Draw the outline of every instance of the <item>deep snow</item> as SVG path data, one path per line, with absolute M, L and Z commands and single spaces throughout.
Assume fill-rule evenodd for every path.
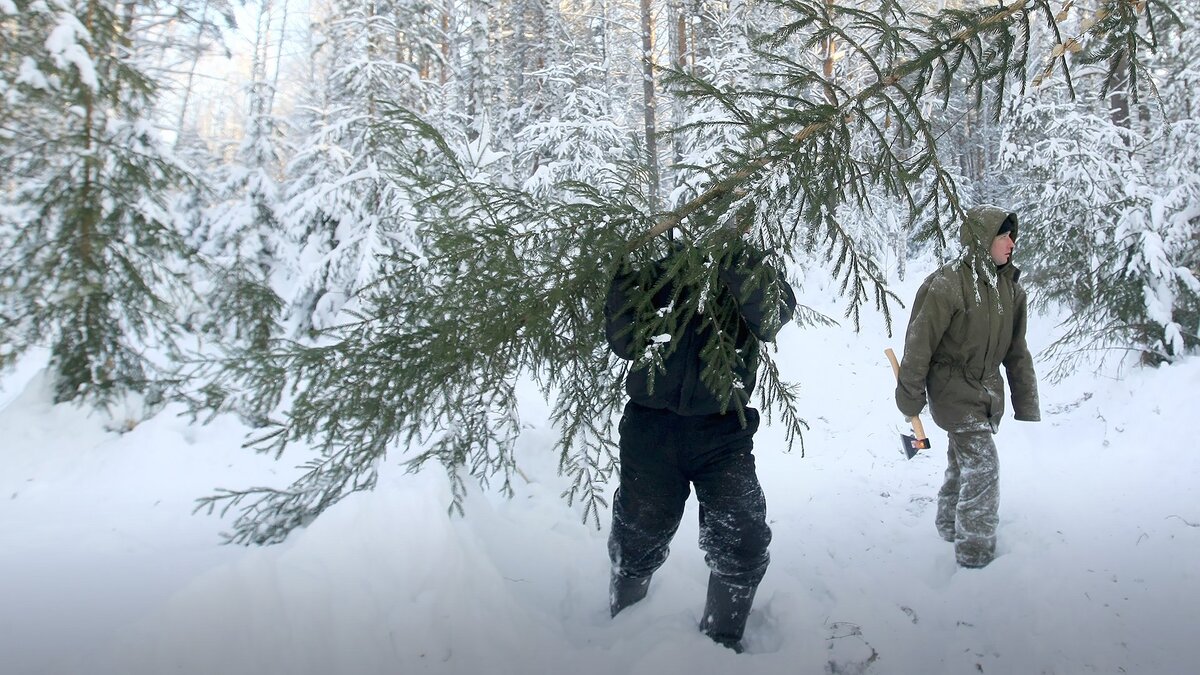
M 1059 385 L 1042 382 L 1042 424 L 1005 421 L 997 440 L 1001 455 L 999 557 L 985 570 L 960 570 L 933 527 L 933 502 L 944 466 L 945 434 L 933 432 L 935 448 L 907 461 L 900 452 L 891 371 L 881 350 L 901 346 L 901 337 L 885 338 L 880 317 L 871 316 L 859 335 L 845 327 L 783 331 L 778 356 L 787 376 L 802 383 L 808 457 L 782 452 L 782 429 L 763 424 L 756 450 L 773 533 L 772 564 L 760 589 L 741 656 L 711 643 L 696 631 L 707 575 L 697 540 L 695 500 L 645 601 L 612 620 L 607 617 L 605 531 L 590 528 L 559 497 L 566 480 L 556 475 L 545 406 L 529 391 L 520 450 L 525 476 L 512 500 L 476 490 L 467 502 L 467 518 L 450 517 L 447 479 L 435 469 L 408 476 L 391 456 L 373 493 L 351 496 L 281 545 L 257 549 L 219 545 L 220 519 L 191 514 L 195 499 L 217 488 L 287 483 L 302 455 L 292 453 L 278 463 L 240 447 L 246 429 L 231 417 L 198 427 L 169 410 L 118 434 L 124 420 L 52 403 L 41 354 L 30 355 L 0 385 L 0 673 L 451 674 L 871 673 L 875 674 L 1078 673 L 1180 674 L 1193 672 L 1200 590 L 1200 461 L 1192 425 L 1200 386 L 1200 360 L 1113 374 L 1078 373 Z M 800 300 L 838 316 L 832 292 L 810 282 Z M 1030 343 L 1037 350 L 1053 335 L 1053 320 L 1034 316 Z M 910 279 L 897 290 L 907 301 L 920 278 Z

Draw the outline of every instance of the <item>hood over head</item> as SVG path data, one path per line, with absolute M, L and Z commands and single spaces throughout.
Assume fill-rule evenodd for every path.
M 968 210 L 961 226 L 960 239 L 964 251 L 988 255 L 993 240 L 1003 227 L 1007 228 L 1013 241 L 1017 240 L 1018 232 L 1017 215 L 1004 209 L 993 206 L 980 206 Z

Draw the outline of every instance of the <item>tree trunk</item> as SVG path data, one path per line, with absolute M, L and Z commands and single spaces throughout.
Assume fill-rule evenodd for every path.
M 266 114 L 271 115 L 274 111 L 274 101 L 275 95 L 278 89 L 278 83 L 282 59 L 282 51 L 285 40 L 285 36 L 289 10 L 289 0 L 283 0 L 282 15 L 280 25 L 278 42 L 276 46 L 276 51 L 272 83 L 266 108 Z
M 651 212 L 660 209 L 658 155 L 656 137 L 656 99 L 653 57 L 653 17 L 651 9 L 651 0 L 640 0 L 641 16 L 643 68 L 644 124 L 649 178 L 649 199 Z
M 687 27 L 689 22 L 688 9 L 681 0 L 671 0 L 670 8 L 671 14 L 670 20 L 673 27 L 671 43 L 672 61 L 674 68 L 681 72 L 689 72 L 688 38 Z M 672 135 L 672 180 L 678 180 L 674 168 L 683 162 L 685 139 L 680 135 Z M 677 129 L 682 125 L 686 114 L 685 102 L 678 96 L 670 97 L 672 113 L 672 126 Z
M 838 104 L 835 90 L 832 84 L 836 60 L 837 42 L 833 35 L 829 35 L 821 40 L 822 53 L 824 57 L 823 62 L 823 72 L 825 84 L 825 95 L 827 103 L 834 106 Z M 835 4 L 834 0 L 826 0 L 827 13 L 830 13 Z
M 449 79 L 449 71 L 451 59 L 451 34 L 450 32 L 451 0 L 446 0 L 443 4 L 443 9 L 441 13 L 441 19 L 442 41 L 441 45 L 442 61 L 440 72 L 439 84 L 444 87 Z
M 195 75 L 202 52 L 201 45 L 205 28 L 207 24 L 207 12 L 210 2 L 206 0 L 202 6 L 195 41 L 192 47 L 193 52 L 192 63 L 187 75 L 186 81 L 182 94 L 177 127 L 178 132 L 176 136 L 175 147 L 178 148 L 180 142 L 184 135 L 183 131 L 185 127 L 186 115 L 190 105 L 190 100 L 194 84 Z
M 1110 113 L 1112 122 L 1116 125 L 1126 128 L 1130 128 L 1130 105 L 1128 88 L 1129 82 L 1129 63 L 1128 56 L 1123 52 L 1114 57 L 1106 83 L 1106 87 L 1109 92 Z
M 685 8 L 682 0 L 672 0 L 672 10 L 675 15 L 675 30 L 674 59 L 675 67 L 681 71 L 687 71 L 689 64 L 689 50 L 688 27 L 691 18 Z

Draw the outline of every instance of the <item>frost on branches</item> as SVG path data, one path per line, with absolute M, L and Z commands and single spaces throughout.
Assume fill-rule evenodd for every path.
M 1045 135 L 1032 143 L 1007 142 L 1002 157 L 1006 170 L 1024 172 L 1031 179 L 1023 208 L 1027 225 L 1022 228 L 1023 245 L 1031 251 L 1029 268 L 1031 292 L 1042 298 L 1064 302 L 1073 310 L 1063 338 L 1051 350 L 1065 357 L 1057 366 L 1064 372 L 1077 362 L 1078 349 L 1138 349 L 1146 362 L 1172 361 L 1198 344 L 1200 284 L 1197 280 L 1197 227 L 1200 220 L 1200 176 L 1194 150 L 1200 138 L 1195 120 L 1178 121 L 1148 132 L 1115 125 L 1107 115 L 1090 112 L 1073 102 L 1053 105 L 1027 106 L 1019 113 L 1025 130 L 1036 125 Z

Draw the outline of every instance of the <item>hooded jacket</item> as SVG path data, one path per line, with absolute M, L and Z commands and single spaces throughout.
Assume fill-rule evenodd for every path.
M 761 262 L 763 255 L 748 248 L 733 257 L 733 263 L 718 270 L 720 290 L 709 302 L 715 305 L 731 302 L 735 308 L 731 324 L 719 328 L 732 342 L 738 356 L 732 364 L 734 380 L 732 392 L 714 393 L 702 380 L 705 363 L 702 353 L 708 346 L 717 328 L 710 314 L 702 312 L 692 314 L 685 325 L 673 331 L 670 341 L 652 346 L 662 350 L 661 364 L 654 366 L 639 358 L 650 345 L 639 344 L 637 299 L 656 286 L 666 270 L 666 260 L 658 262 L 646 273 L 627 271 L 616 276 L 611 284 L 605 307 L 607 340 L 613 352 L 622 359 L 636 361 L 626 380 L 626 390 L 632 401 L 645 407 L 668 410 L 684 416 L 704 415 L 727 412 L 747 402 L 756 384 L 760 341 L 772 341 L 779 329 L 793 317 L 797 302 L 793 290 L 779 273 Z M 678 296 L 673 285 L 665 284 L 654 293 L 652 305 L 658 315 L 672 310 L 672 297 L 680 305 L 685 305 L 687 296 L 698 289 L 685 289 Z M 766 293 L 766 285 L 775 285 L 778 292 Z M 756 279 L 768 281 L 763 285 L 755 284 Z M 673 309 L 682 316 L 686 313 Z
M 1011 390 L 1015 420 L 1040 421 L 1036 376 L 1026 341 L 1027 295 L 1019 283 L 1020 271 L 1010 263 L 997 268 L 990 255 L 990 246 L 1000 227 L 1008 221 L 1014 242 L 1018 233 L 1016 215 L 991 206 L 969 210 L 961 226 L 962 256 L 926 277 L 913 302 L 895 397 L 900 412 L 909 417 L 919 414 L 928 402 L 934 422 L 945 431 L 958 431 L 989 427 L 996 432 L 1004 412 L 1005 391 L 999 368 L 1003 363 Z

